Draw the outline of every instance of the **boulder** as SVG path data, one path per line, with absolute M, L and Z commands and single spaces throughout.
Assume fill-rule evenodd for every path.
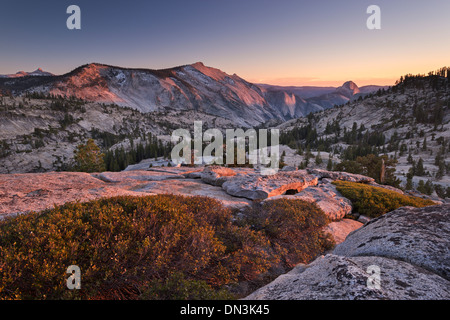
M 431 206 L 423 208 L 403 207 L 372 220 L 359 229 L 350 234 L 344 242 L 336 247 L 334 254 L 353 257 L 358 256 L 380 256 L 405 261 L 428 270 L 450 280 L 450 204 L 436 206 Z
M 334 185 L 328 184 L 319 184 L 321 185 L 309 187 L 293 195 L 280 195 L 265 199 L 264 201 L 269 201 L 282 198 L 295 200 L 297 199 L 315 203 L 320 207 L 330 220 L 334 221 L 342 219 L 347 215 L 351 214 L 352 210 L 352 206 L 351 201 L 341 195 L 336 189 Z
M 398 260 L 381 257 L 366 256 L 362 257 L 344 257 L 333 254 L 329 254 L 324 257 L 320 257 L 308 266 L 301 265 L 290 272 L 279 277 L 269 284 L 259 289 L 245 298 L 243 300 L 380 300 L 389 299 L 396 300 L 421 299 L 446 300 L 450 298 L 450 289 L 449 282 L 441 277 L 417 266 Z M 374 286 L 372 280 L 374 267 L 380 269 L 379 286 Z
M 200 175 L 203 182 L 216 186 L 222 186 L 224 182 L 226 182 L 230 177 L 234 177 L 236 174 L 236 172 L 229 168 L 218 166 L 213 166 L 209 167 L 206 167 Z
M 331 220 L 339 220 L 343 218 L 348 214 L 352 213 L 352 204 L 350 200 L 344 197 L 339 193 L 334 185 L 326 183 L 328 184 L 321 184 L 315 187 L 310 187 L 300 192 L 295 195 L 296 198 L 316 203 L 326 214 Z
M 203 172 L 201 171 L 193 171 L 195 172 L 190 172 L 182 174 L 188 179 L 201 179 L 202 175 Z
M 299 171 L 279 172 L 273 175 L 263 175 L 251 174 L 243 176 L 237 176 L 228 180 L 222 184 L 222 188 L 229 194 L 236 197 L 241 197 L 253 200 L 262 200 L 271 197 L 284 194 L 287 190 L 293 193 L 299 192 L 307 187 L 317 185 L 318 181 L 317 177 L 309 174 L 304 170 L 297 170 Z
M 311 169 L 307 169 L 308 173 L 309 173 L 316 176 L 320 179 L 327 178 L 327 179 L 336 180 L 348 181 L 352 182 L 367 183 L 374 183 L 375 181 L 373 178 L 362 175 L 357 174 L 353 174 L 345 172 L 339 172 L 323 170 L 324 169 L 309 168 Z

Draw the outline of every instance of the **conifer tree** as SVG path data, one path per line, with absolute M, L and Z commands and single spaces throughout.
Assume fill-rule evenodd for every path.
M 85 144 L 81 144 L 77 146 L 74 157 L 75 163 L 75 169 L 76 171 L 92 173 L 93 172 L 101 172 L 105 170 L 105 166 L 104 155 L 96 144 L 93 139 L 89 139 Z
M 329 157 L 327 165 L 327 169 L 328 171 L 332 171 L 333 167 L 333 165 L 331 153 L 330 152 Z

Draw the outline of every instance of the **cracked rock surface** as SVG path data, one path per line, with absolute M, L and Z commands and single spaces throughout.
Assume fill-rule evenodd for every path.
M 403 207 L 371 221 L 348 235 L 345 241 L 338 245 L 331 254 L 318 258 L 307 266 L 301 265 L 245 298 L 250 300 L 259 299 L 271 300 L 282 299 L 308 300 L 321 299 L 331 300 L 338 299 L 416 299 L 450 299 L 450 283 L 449 279 L 450 261 L 450 204 L 421 208 Z M 374 278 L 373 267 L 379 270 L 379 288 L 367 284 Z

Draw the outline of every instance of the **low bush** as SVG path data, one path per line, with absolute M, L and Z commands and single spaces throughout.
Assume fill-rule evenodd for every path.
M 335 244 L 330 235 L 323 232 L 322 228 L 330 222 L 326 215 L 316 204 L 301 200 L 297 200 L 277 199 L 264 202 L 258 206 L 254 206 L 245 212 L 243 220 L 246 225 L 251 225 L 254 230 L 261 231 L 265 234 L 271 243 L 272 248 L 280 258 L 285 267 L 292 267 L 299 263 L 308 263 L 320 254 L 327 250 L 331 249 Z
M 291 266 L 298 262 L 304 262 L 322 252 L 329 244 L 317 228 L 326 223 L 317 207 L 305 203 L 295 202 L 273 201 L 262 206 L 262 212 L 252 211 L 248 221 L 254 221 L 255 225 L 251 226 L 243 220 L 236 221 L 229 210 L 216 200 L 204 197 L 188 197 L 169 195 L 158 195 L 145 197 L 124 196 L 97 200 L 84 203 L 69 203 L 51 209 L 7 219 L 0 222 L 0 299 L 218 299 L 237 298 L 226 289 L 239 282 L 253 281 L 268 271 L 271 267 L 284 260 Z M 68 290 L 66 286 L 68 275 L 66 271 L 71 264 L 81 268 L 81 290 Z
M 359 183 L 344 181 L 335 181 L 333 183 L 341 194 L 352 201 L 354 211 L 370 217 L 377 217 L 391 211 L 403 206 L 423 207 L 436 204 L 433 201 L 401 194 L 384 188 L 367 185 Z

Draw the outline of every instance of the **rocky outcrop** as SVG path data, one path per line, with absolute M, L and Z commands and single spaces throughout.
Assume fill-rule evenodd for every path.
M 316 186 L 306 188 L 300 192 L 293 195 L 280 195 L 264 199 L 267 201 L 276 200 L 282 198 L 296 200 L 302 200 L 316 203 L 320 207 L 330 220 L 335 221 L 342 219 L 347 215 L 349 215 L 352 211 L 352 205 L 350 200 L 342 196 L 336 189 L 334 185 L 326 183 L 328 184 L 320 184 Z
M 295 195 L 296 198 L 301 199 L 312 202 L 316 202 L 319 207 L 324 211 L 331 220 L 339 220 L 343 218 L 352 212 L 352 204 L 350 200 L 342 196 L 337 190 L 334 185 L 326 183 L 328 184 L 321 184 L 316 187 L 311 187 L 306 189 Z
M 320 179 L 327 178 L 333 180 L 338 180 L 354 182 L 367 183 L 374 183 L 375 181 L 373 178 L 357 174 L 353 174 L 345 172 L 341 172 L 329 171 L 320 169 L 316 169 L 315 168 L 311 169 L 307 169 L 308 173 L 316 176 Z
M 69 201 L 85 201 L 97 198 L 118 195 L 142 195 L 166 193 L 171 193 L 185 195 L 203 195 L 219 199 L 226 205 L 235 208 L 242 208 L 250 204 L 254 200 L 274 199 L 278 196 L 287 198 L 291 197 L 317 203 L 320 208 L 333 220 L 341 219 L 352 210 L 350 201 L 342 197 L 333 185 L 324 179 L 318 186 L 318 176 L 309 173 L 305 170 L 281 171 L 273 175 L 266 176 L 258 174 L 257 170 L 250 168 L 229 168 L 217 166 L 202 168 L 176 167 L 154 168 L 143 170 L 131 170 L 119 172 L 107 172 L 90 174 L 69 172 L 14 175 L 4 175 L 0 189 L 4 191 L 0 196 L 0 214 L 8 214 L 12 212 L 26 212 L 32 210 L 42 210 L 55 204 L 62 204 Z M 39 189 L 49 189 L 47 193 L 38 197 L 23 199 L 22 195 Z
M 220 187 L 207 184 L 198 179 L 189 179 L 185 176 L 193 173 L 191 168 L 167 168 L 163 170 L 108 172 L 91 174 L 78 172 L 60 172 L 0 175 L 0 219 L 5 216 L 35 211 L 39 211 L 69 202 L 76 201 L 88 201 L 104 197 L 123 196 L 142 196 L 156 194 L 174 194 L 190 196 L 208 196 L 219 200 L 226 206 L 233 208 L 240 209 L 249 205 L 252 201 L 242 198 L 236 198 L 228 194 Z
M 109 197 L 123 195 L 145 195 L 145 193 L 134 192 L 129 190 L 130 183 L 126 182 L 122 184 L 103 181 L 87 173 L 71 172 L 31 174 L 22 174 L 0 175 L 0 217 L 10 215 L 32 211 L 38 211 L 53 207 L 53 205 L 61 205 L 67 202 L 74 201 L 86 201 L 96 199 L 102 197 Z
M 390 299 L 394 300 L 421 299 L 450 299 L 450 293 L 449 282 L 435 274 L 431 273 L 426 270 L 399 260 L 377 257 L 346 257 L 330 254 L 315 260 L 312 264 L 306 266 L 302 265 L 295 268 L 287 274 L 281 276 L 268 285 L 258 290 L 245 298 L 247 300 L 381 300 Z M 372 275 L 369 266 L 379 266 L 381 270 L 381 281 L 379 290 L 367 284 Z
M 230 208 L 239 210 L 251 205 L 251 201 L 244 198 L 237 198 L 229 195 L 220 187 L 207 184 L 198 179 L 188 179 L 180 180 L 175 182 L 169 179 L 170 180 L 156 181 L 136 186 L 133 190 L 136 192 L 144 192 L 148 194 L 171 194 L 187 196 L 204 196 L 213 198 L 219 201 L 225 206 Z
M 308 187 L 317 185 L 318 181 L 318 178 L 309 174 L 304 170 L 300 170 L 296 171 L 280 172 L 273 175 L 264 176 L 255 174 L 236 177 L 223 183 L 222 188 L 229 194 L 236 197 L 241 197 L 253 200 L 262 200 L 271 197 L 284 194 L 288 191 L 292 193 L 296 193 Z
M 287 274 L 279 277 L 273 282 L 251 294 L 244 299 L 264 299 L 268 300 L 283 299 L 331 299 L 450 299 L 450 283 L 449 279 L 450 257 L 450 204 L 417 209 L 409 207 L 400 208 L 381 217 L 371 221 L 349 235 L 344 242 L 337 246 L 332 253 L 317 259 L 309 265 L 299 265 Z M 373 279 L 380 279 L 377 284 Z M 377 270 L 380 274 L 374 274 Z
M 206 167 L 203 171 L 200 176 L 203 182 L 216 186 L 221 186 L 228 180 L 236 175 L 236 172 L 229 168 L 217 166 L 214 166 L 210 167 Z

